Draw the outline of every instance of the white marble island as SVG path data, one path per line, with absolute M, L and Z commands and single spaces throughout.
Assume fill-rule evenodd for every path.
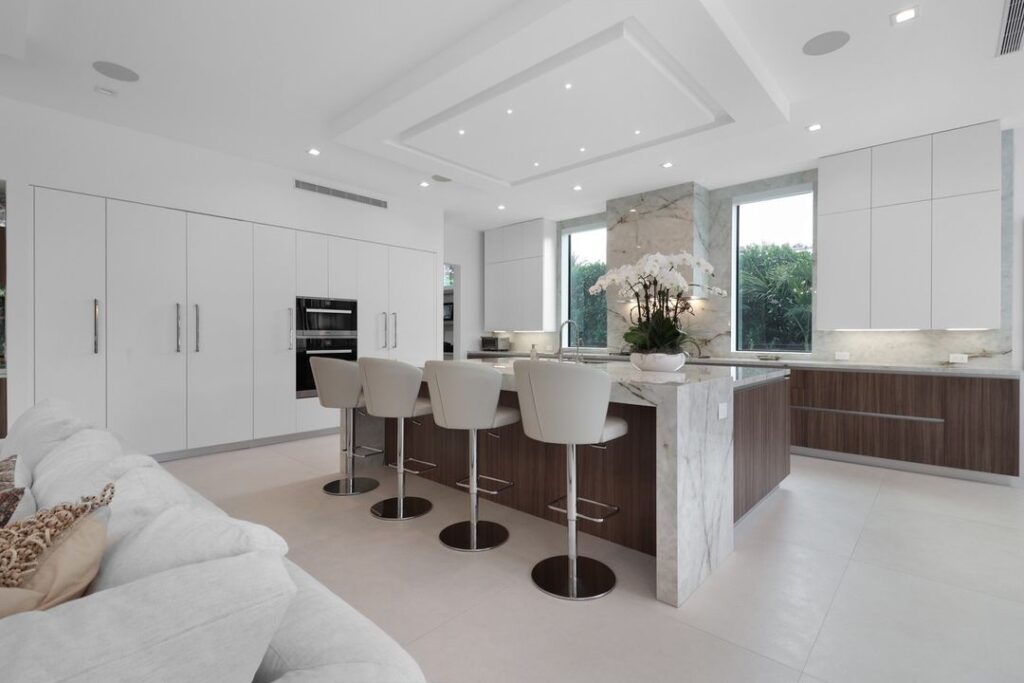
M 606 371 L 613 378 L 611 402 L 654 407 L 656 417 L 655 466 L 657 599 L 677 607 L 714 571 L 733 550 L 733 455 L 733 397 L 735 389 L 784 379 L 788 373 L 786 369 L 712 366 L 690 366 L 673 373 L 639 372 L 624 362 L 590 364 Z M 503 388 L 511 392 L 516 388 L 511 359 L 477 361 L 503 371 Z

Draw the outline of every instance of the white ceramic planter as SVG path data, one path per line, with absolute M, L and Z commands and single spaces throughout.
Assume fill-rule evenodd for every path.
M 633 366 L 639 370 L 643 371 L 666 372 L 672 372 L 677 370 L 685 364 L 686 358 L 685 353 L 673 354 L 651 353 L 630 353 L 630 361 Z

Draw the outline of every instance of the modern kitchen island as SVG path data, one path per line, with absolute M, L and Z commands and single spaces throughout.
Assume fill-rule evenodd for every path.
M 580 530 L 656 556 L 657 599 L 674 606 L 679 606 L 732 551 L 734 519 L 771 491 L 788 472 L 788 370 L 766 368 L 690 366 L 673 373 L 639 372 L 625 362 L 593 363 L 612 377 L 610 414 L 625 418 L 630 434 L 612 442 L 579 449 L 579 496 L 619 507 L 620 511 L 602 523 L 581 521 Z M 565 447 L 536 442 L 525 436 L 519 423 L 479 434 L 479 474 L 514 483 L 491 497 L 493 501 L 563 524 L 564 516 L 547 508 L 547 504 L 565 494 Z M 438 464 L 423 477 L 454 487 L 468 475 L 466 432 L 442 429 L 427 417 L 406 421 L 405 456 Z M 503 373 L 502 405 L 518 406 L 511 359 L 473 361 L 490 365 Z M 388 420 L 385 441 L 386 459 L 394 462 L 396 421 Z

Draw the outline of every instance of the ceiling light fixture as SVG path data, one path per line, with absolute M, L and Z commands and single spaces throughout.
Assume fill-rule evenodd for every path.
M 563 87 L 567 90 L 571 90 L 573 86 L 574 85 L 570 82 L 566 82 Z
M 580 147 L 579 150 L 582 153 L 586 152 L 586 147 Z
M 98 94 L 110 97 L 117 97 L 117 91 L 106 87 L 100 86 L 95 86 L 94 91 Z
M 458 131 L 458 135 L 462 136 L 466 134 L 466 131 L 463 129 L 459 129 Z
M 674 164 L 670 161 L 666 161 L 661 164 L 661 167 L 665 169 L 671 168 Z
M 817 132 L 822 129 L 822 125 L 819 123 L 812 123 L 805 128 L 809 132 Z
M 890 16 L 892 25 L 900 24 L 916 18 L 918 9 L 916 6 L 905 9 Z
M 631 213 L 636 213 L 637 211 L 637 209 L 635 208 L 630 208 L 629 211 Z
M 509 115 L 513 114 L 513 109 L 509 108 L 507 109 L 506 110 L 506 114 Z
M 571 188 L 575 191 L 580 191 L 583 189 L 582 186 L 577 184 Z
M 315 148 L 310 148 L 307 150 L 307 154 L 311 156 L 319 156 L 321 152 L 320 151 L 320 150 L 314 147 Z
M 642 132 L 638 129 L 637 129 L 635 130 L 634 131 L 634 135 L 640 135 L 641 133 Z
M 507 207 L 503 204 L 499 204 L 496 208 L 500 211 L 504 211 L 506 208 Z
M 533 166 L 535 167 L 539 167 L 540 165 L 540 163 L 535 161 L 534 163 L 533 161 Z
M 427 181 L 421 181 L 419 184 L 420 187 L 425 188 L 430 186 L 430 183 Z

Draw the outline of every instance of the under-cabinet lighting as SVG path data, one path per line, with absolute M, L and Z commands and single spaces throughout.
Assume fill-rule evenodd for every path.
M 920 328 L 838 328 L 833 331 L 840 332 L 901 332 L 920 331 Z
M 991 328 L 985 328 L 977 327 L 979 328 L 967 327 L 963 327 L 961 328 L 945 328 L 945 331 L 984 331 Z

